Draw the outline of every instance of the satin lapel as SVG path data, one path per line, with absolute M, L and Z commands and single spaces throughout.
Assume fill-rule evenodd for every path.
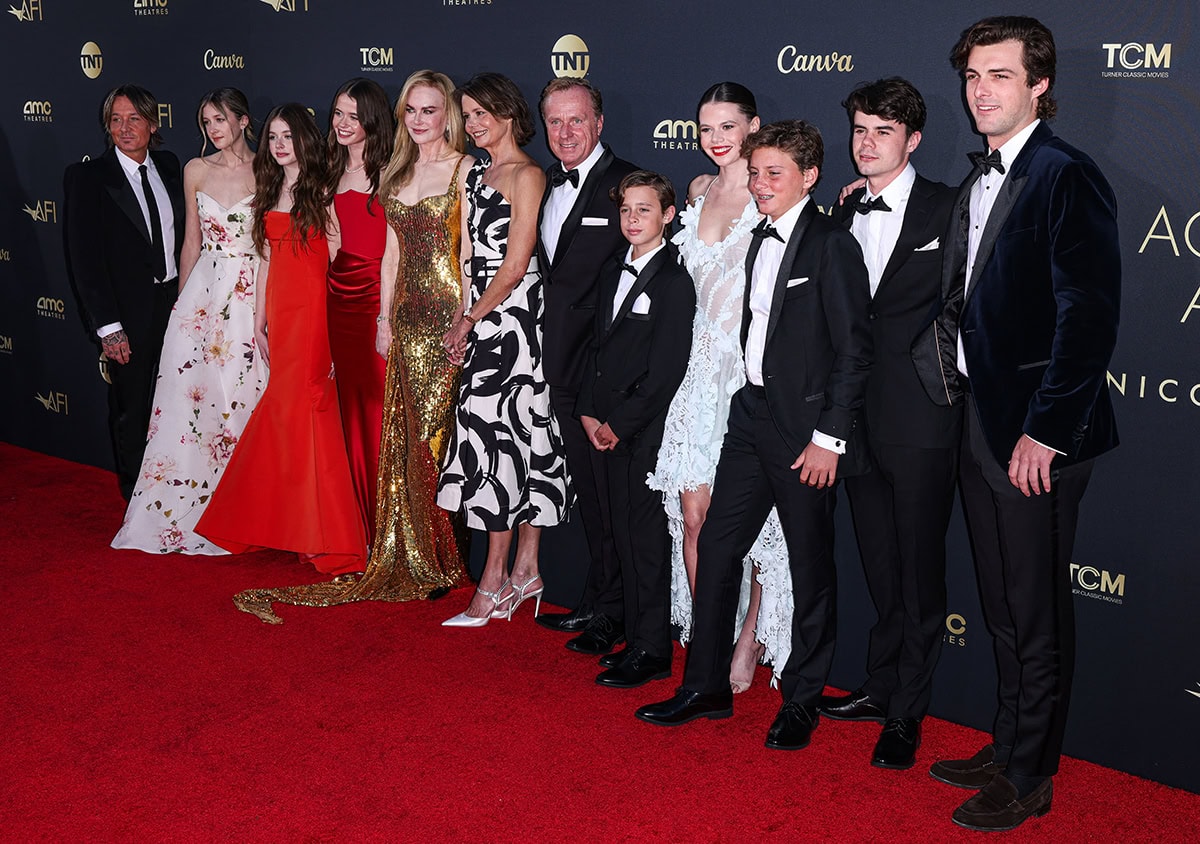
M 950 241 L 943 246 L 943 268 L 942 289 L 944 302 L 948 303 L 956 299 L 961 304 L 963 289 L 962 277 L 967 253 L 967 242 L 969 231 L 969 201 L 971 188 L 981 175 L 977 167 L 968 176 L 961 185 L 957 196 L 946 236 Z
M 551 265 L 547 258 L 546 249 L 542 237 L 542 226 L 545 208 L 551 194 L 553 187 L 550 177 L 551 170 L 556 167 L 561 167 L 557 162 L 546 169 L 546 175 L 544 191 L 539 210 L 537 225 L 536 249 L 538 257 L 539 265 L 544 271 L 548 271 Z
M 608 322 L 606 336 L 611 334 L 614 328 L 629 314 L 636 299 L 642 294 L 649 283 L 669 258 L 670 247 L 664 247 L 642 269 L 617 312 L 614 319 Z
M 786 246 L 777 273 L 768 324 L 763 349 L 769 344 L 779 319 L 788 282 L 798 250 L 811 221 L 817 212 L 815 201 L 810 200 L 801 213 Z M 750 299 L 748 290 L 745 299 Z
M 133 222 L 148 244 L 151 243 L 152 238 L 147 226 L 146 220 L 132 187 L 113 150 L 109 149 L 104 155 L 105 166 L 107 171 L 105 176 L 106 188 L 113 200 L 126 216 Z
M 752 236 L 745 261 L 745 276 L 746 280 L 744 288 L 743 301 L 743 315 L 740 339 L 741 345 L 744 351 L 748 335 L 751 319 L 750 301 L 751 297 L 751 285 L 753 274 L 753 267 L 762 243 L 762 238 Z
M 923 235 L 926 223 L 932 208 L 923 184 L 918 180 L 912 188 L 897 241 L 880 278 L 880 283 L 875 295 L 877 297 L 890 278 L 901 268 L 916 248 L 926 245 L 919 242 Z
M 972 277 L 967 287 L 964 300 L 970 298 L 976 286 L 980 274 L 989 260 L 999 233 L 1005 224 L 1028 178 L 1027 172 L 1018 175 L 1014 172 L 1002 182 L 984 229 L 973 268 Z
M 612 305 L 622 272 L 610 263 L 611 269 L 605 269 L 602 273 L 597 286 L 597 308 L 604 308 L 602 313 L 604 330 L 602 336 L 598 339 L 598 344 L 602 344 L 607 338 L 614 323 L 612 317 Z
M 615 157 L 606 147 L 604 152 L 585 180 L 570 212 L 565 219 L 562 227 L 555 254 L 555 264 L 569 251 L 572 241 L 579 229 L 585 208 L 589 206 L 595 196 L 600 182 Z

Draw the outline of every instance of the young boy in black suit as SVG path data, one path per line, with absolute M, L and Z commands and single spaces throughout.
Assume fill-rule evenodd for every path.
M 677 251 L 664 239 L 664 230 L 675 216 L 675 193 L 668 180 L 655 173 L 639 170 L 626 176 L 612 194 L 618 204 L 621 231 L 630 246 L 616 253 L 599 280 L 593 347 L 575 410 L 594 448 L 603 453 L 609 498 L 600 505 L 609 507 L 623 583 L 627 648 L 601 660 L 607 669 L 598 675 L 597 684 L 628 689 L 670 676 L 672 651 L 669 609 L 670 543 L 661 496 L 648 488 L 645 478 L 655 467 L 668 407 L 685 373 L 691 349 L 692 325 L 696 303 L 693 280 L 678 262 Z

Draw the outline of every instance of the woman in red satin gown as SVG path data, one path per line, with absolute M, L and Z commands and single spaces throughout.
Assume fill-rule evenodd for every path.
M 380 311 L 380 266 L 385 247 L 387 225 L 384 210 L 376 198 L 380 173 L 390 159 L 395 124 L 386 92 L 375 81 L 357 77 L 343 84 L 334 95 L 326 144 L 329 167 L 328 186 L 333 198 L 342 242 L 328 273 L 328 317 L 329 339 L 337 379 L 339 403 L 349 465 L 368 545 L 373 544 L 386 363 L 375 352 L 376 317 Z
M 266 118 L 267 136 L 255 155 L 254 242 L 262 257 L 257 284 L 263 306 L 255 314 L 255 344 L 270 368 L 269 381 L 196 531 L 234 554 L 262 547 L 297 551 L 324 573 L 339 574 L 364 569 L 366 543 L 345 452 L 326 322 L 326 275 L 330 248 L 324 233 L 332 228 L 324 175 L 324 154 L 319 131 L 304 106 L 293 103 L 278 107 Z

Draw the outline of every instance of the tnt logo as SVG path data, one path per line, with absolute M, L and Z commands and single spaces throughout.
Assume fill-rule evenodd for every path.
M 30 122 L 52 122 L 52 106 L 50 101 L 41 101 L 31 100 L 24 103 L 22 111 L 25 121 Z
M 171 104 L 167 103 L 158 103 L 158 121 L 161 128 L 173 129 L 173 113 Z
M 43 396 L 39 393 L 35 393 L 35 398 L 46 410 L 63 415 L 69 415 L 68 396 L 64 392 L 48 391 L 47 395 Z
M 8 13 L 14 15 L 18 21 L 30 22 L 42 20 L 42 5 L 41 0 L 26 0 L 19 6 L 9 6 Z
M 98 78 L 102 74 L 103 59 L 100 47 L 94 42 L 89 41 L 85 43 L 81 49 L 80 58 L 80 63 L 81 69 L 85 76 L 90 79 Z
M 1106 52 L 1106 66 L 1111 70 L 1118 64 L 1125 70 L 1169 69 L 1171 65 L 1171 42 L 1160 45 L 1132 43 L 1125 44 L 1107 43 L 1101 46 Z
M 34 204 L 32 208 L 27 205 L 22 209 L 25 213 L 29 214 L 33 221 L 43 223 L 57 223 L 56 202 L 49 200 L 44 200 Z
M 568 33 L 557 40 L 551 52 L 551 66 L 556 77 L 585 78 L 590 66 L 590 55 L 586 43 L 578 36 Z
M 1073 593 L 1114 603 L 1123 603 L 1126 581 L 1126 577 L 1123 573 L 1114 575 L 1106 570 L 1100 570 L 1092 566 L 1072 563 L 1070 569 L 1073 588 Z
M 393 47 L 360 47 L 362 67 L 363 71 L 392 71 L 394 64 L 394 58 Z

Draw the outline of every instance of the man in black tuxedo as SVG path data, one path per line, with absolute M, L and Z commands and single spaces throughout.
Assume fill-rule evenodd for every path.
M 824 150 L 819 131 L 803 121 L 786 121 L 766 126 L 746 138 L 742 153 L 749 157 L 749 188 L 764 216 L 748 253 L 742 334 L 748 381 L 734 396 L 707 518 L 699 537 L 693 633 L 682 686 L 672 699 L 638 709 L 638 718 L 669 727 L 700 717 L 719 718 L 733 714 L 729 674 L 743 561 L 773 505 L 777 507 L 789 553 L 794 602 L 791 652 L 781 674 L 782 707 L 767 735 L 766 747 L 791 750 L 806 747 L 818 719 L 818 706 L 833 655 L 835 635 L 836 573 L 833 555 L 833 518 L 837 478 L 866 470 L 866 456 L 858 423 L 873 353 L 869 324 L 870 290 L 861 250 L 851 233 L 819 211 L 809 195 L 819 176 Z
M 966 416 L 960 454 L 960 479 L 985 621 L 993 637 L 1000 688 L 992 742 L 970 759 L 935 762 L 930 775 L 951 785 L 980 790 L 953 813 L 955 823 L 978 830 L 1005 830 L 1049 811 L 1067 717 L 1075 644 L 1070 567 L 1079 507 L 1096 457 L 1117 445 L 1116 421 L 1104 380 L 1117 335 L 1121 270 L 1114 194 L 1096 164 L 1085 154 L 1055 137 L 1044 121 L 1054 116 L 1055 44 L 1049 29 L 1028 16 L 984 19 L 965 30 L 950 56 L 964 81 L 966 103 L 990 154 L 973 153 L 975 167 L 960 188 L 944 257 L 942 316 L 918 342 L 940 351 L 940 366 L 924 370 L 930 396 L 945 403 L 965 402 Z
M 538 258 L 544 281 L 543 368 L 564 440 L 568 469 L 573 480 L 589 551 L 589 566 L 581 602 L 571 613 L 545 613 L 536 619 L 546 627 L 579 634 L 566 643 L 568 648 L 589 654 L 606 654 L 624 638 L 622 593 L 619 564 L 613 543 L 612 529 L 603 516 L 608 495 L 596 462 L 600 459 L 581 427 L 572 420 L 580 390 L 597 306 L 597 278 L 611 262 L 611 256 L 624 243 L 610 192 L 637 167 L 616 157 L 599 139 L 603 126 L 602 96 L 587 80 L 561 78 L 550 81 L 541 94 L 540 107 L 550 148 L 558 161 L 547 169 L 546 188 L 539 217 Z
M 184 202 L 180 164 L 173 154 L 155 149 L 160 143 L 157 101 L 150 92 L 136 85 L 123 85 L 109 92 L 101 111 L 110 146 L 101 157 L 68 166 L 64 176 L 65 250 L 69 274 L 82 308 L 86 326 L 98 339 L 109 365 L 109 422 L 121 492 L 127 500 L 131 495 L 142 461 L 159 358 L 167 322 L 178 291 L 178 262 L 184 234 Z
M 953 506 L 961 409 L 937 405 L 926 395 L 911 356 L 912 343 L 940 301 L 943 241 L 956 192 L 949 186 L 920 177 L 909 159 L 921 140 L 927 112 L 922 96 L 906 79 L 890 78 L 858 86 L 843 104 L 850 120 L 852 157 L 866 184 L 833 210 L 834 219 L 849 227 L 863 249 L 872 292 L 869 316 L 875 355 L 866 393 L 865 419 L 871 471 L 845 480 L 864 570 L 878 619 L 870 633 L 866 682 L 851 695 L 822 698 L 821 713 L 834 719 L 882 721 L 884 725 L 870 761 L 879 768 L 906 769 L 914 764 L 922 720 L 929 708 L 933 674 L 940 650 L 945 614 L 945 536 Z

